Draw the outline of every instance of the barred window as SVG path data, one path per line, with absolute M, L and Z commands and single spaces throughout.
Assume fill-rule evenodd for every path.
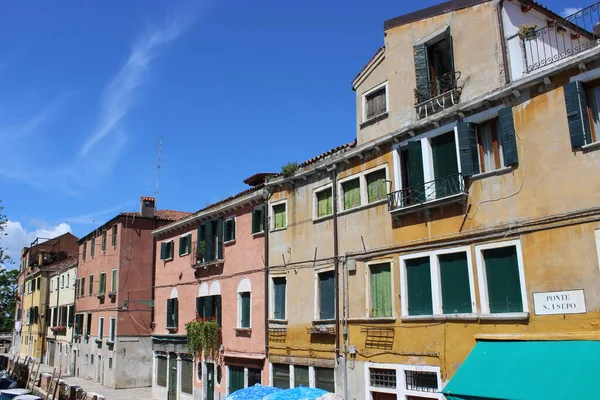
M 372 387 L 387 388 L 396 388 L 397 383 L 396 380 L 396 370 L 386 369 L 380 369 L 370 368 L 370 382 Z
M 166 387 L 167 385 L 167 358 L 163 356 L 159 356 L 157 359 L 158 363 L 157 368 L 157 385 L 159 386 Z
M 193 392 L 193 361 L 190 359 L 182 359 L 181 363 L 182 367 L 181 372 L 181 391 L 185 393 L 192 394 Z
M 409 390 L 427 392 L 434 393 L 438 391 L 438 387 L 437 374 L 434 372 L 414 371 L 408 370 L 405 371 L 406 375 L 406 388 Z

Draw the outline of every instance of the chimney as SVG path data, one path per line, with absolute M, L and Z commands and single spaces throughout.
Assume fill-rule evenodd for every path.
M 143 196 L 142 198 L 141 196 L 141 203 L 140 216 L 143 217 L 150 218 L 154 218 L 155 204 L 155 198 L 151 197 L 147 197 Z

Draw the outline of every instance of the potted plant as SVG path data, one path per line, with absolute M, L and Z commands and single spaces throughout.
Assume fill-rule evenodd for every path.
M 200 262 L 201 261 L 205 258 L 204 257 L 206 249 L 206 243 L 203 239 L 203 241 L 199 241 L 198 244 L 196 251 L 196 260 Z
M 521 39 L 528 40 L 533 39 L 535 35 L 535 31 L 539 25 L 535 24 L 522 24 L 520 25 L 519 26 L 518 35 L 519 35 Z

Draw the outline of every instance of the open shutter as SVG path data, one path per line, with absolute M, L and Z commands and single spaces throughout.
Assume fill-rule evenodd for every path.
M 516 139 L 513 115 L 512 107 L 506 107 L 499 110 L 498 114 L 499 120 L 500 134 L 502 145 L 505 166 L 510 166 L 518 164 L 518 156 Z
M 203 297 L 197 297 L 196 300 L 196 313 L 198 318 L 202 318 L 203 319 L 205 318 L 204 313 L 204 304 L 205 298 Z
M 166 258 L 166 244 L 164 241 L 160 246 L 160 258 L 161 260 L 165 260 Z
M 167 328 L 173 327 L 173 308 L 172 299 L 167 299 L 167 313 L 166 324 Z
M 451 71 L 455 71 L 454 59 L 453 48 L 453 43 L 452 36 L 449 28 L 446 32 L 446 36 L 445 38 L 446 42 L 447 50 L 448 61 L 450 68 Z
M 216 319 L 219 326 L 221 326 L 222 322 L 222 312 L 221 295 L 215 295 L 214 297 L 213 295 L 214 301 L 214 310 Z
M 320 319 L 331 319 L 335 318 L 335 314 L 334 310 L 335 304 L 334 281 L 334 272 L 326 272 L 319 275 L 320 280 Z
M 173 325 L 176 329 L 178 326 L 178 299 L 176 298 L 174 299 L 173 300 Z
M 476 126 L 472 123 L 459 122 L 457 127 L 458 131 L 459 147 L 462 174 L 465 176 L 471 176 L 480 172 L 476 131 Z
M 427 100 L 432 96 L 429 87 L 429 66 L 427 54 L 427 48 L 425 44 L 421 44 L 413 47 L 416 79 L 416 88 L 419 98 L 419 103 Z
M 254 209 L 252 212 L 252 232 L 253 234 L 259 232 L 259 228 L 260 210 L 258 209 Z
M 179 256 L 182 256 L 185 252 L 185 245 L 186 237 L 183 237 L 183 236 L 179 238 L 179 248 L 178 252 Z
M 591 133 L 589 116 L 587 110 L 587 100 L 584 86 L 581 81 L 575 81 L 569 83 L 564 86 L 564 93 L 571 144 L 572 148 L 578 148 L 591 141 Z
M 421 143 L 420 140 L 416 140 L 408 142 L 409 173 L 409 184 L 412 190 L 412 196 L 415 201 L 422 202 L 425 200 L 425 196 L 423 184 L 424 184 L 424 179 L 423 164 Z
M 213 225 L 213 221 L 206 221 L 204 224 L 205 244 L 206 242 L 205 251 L 205 257 L 204 257 L 206 261 L 210 261 L 214 260 L 214 248 Z
M 223 259 L 223 226 L 224 222 L 222 218 L 217 219 L 217 250 L 216 248 L 217 253 L 216 256 L 218 260 Z
M 234 218 L 230 220 L 231 222 L 230 227 L 231 225 L 231 240 L 235 240 L 236 238 L 236 219 Z

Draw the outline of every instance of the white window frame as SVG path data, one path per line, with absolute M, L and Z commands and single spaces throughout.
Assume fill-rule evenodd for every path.
M 491 317 L 502 318 L 513 315 L 518 316 L 522 314 L 528 314 L 529 308 L 523 260 L 521 243 L 518 239 L 516 240 L 504 241 L 478 245 L 475 246 L 477 265 L 478 280 L 481 309 L 481 313 Z M 516 250 L 519 275 L 523 308 L 522 312 L 512 313 L 498 313 L 490 314 L 488 291 L 487 286 L 487 280 L 483 250 L 500 248 L 514 246 Z
M 287 201 L 287 199 L 288 198 L 273 202 L 269 205 L 270 209 L 269 227 L 271 232 L 287 229 L 287 228 L 289 224 L 289 211 Z M 285 204 L 286 223 L 284 227 L 275 228 L 275 218 L 274 207 L 280 205 Z
M 313 189 L 313 197 L 312 195 L 313 203 L 313 221 L 323 220 L 329 218 L 333 215 L 333 183 L 329 183 L 324 185 L 323 185 Z M 318 199 L 317 194 L 327 190 L 332 190 L 332 213 L 324 216 L 318 216 Z
M 116 269 L 112 269 L 111 272 L 111 288 L 110 292 L 116 292 L 118 289 L 118 287 L 115 287 L 115 279 L 112 278 L 115 277 L 114 272 L 118 270 Z M 118 271 L 116 275 L 118 281 Z M 118 284 L 118 282 L 116 283 Z
M 288 313 L 288 296 L 287 273 L 280 273 L 278 274 L 274 274 L 270 275 L 269 284 L 270 303 L 269 306 L 269 319 L 276 321 L 287 321 Z M 274 315 L 275 304 L 274 279 L 276 278 L 281 278 L 285 279 L 286 283 L 285 292 L 285 319 L 276 319 Z
M 109 321 L 109 336 L 108 341 L 111 342 L 115 343 L 116 330 L 116 319 L 115 317 L 111 317 Z M 114 334 L 115 336 L 113 336 L 113 326 L 114 328 Z
M 179 236 L 179 239 L 183 238 L 184 237 L 188 237 L 189 235 L 190 239 L 188 240 L 190 240 L 188 250 L 187 252 L 180 255 L 180 257 L 183 257 L 189 255 L 191 251 L 192 243 L 191 233 L 186 233 Z M 181 241 L 179 240 L 178 239 L 178 243 L 181 243 Z M 174 254 L 174 249 L 173 252 Z
M 357 173 L 338 180 L 338 210 L 338 214 L 349 212 L 353 210 L 357 210 L 365 206 L 366 200 L 362 189 L 363 183 L 361 177 L 362 173 Z M 357 178 L 359 182 L 359 186 L 360 198 L 361 203 L 357 206 L 347 209 L 344 208 L 344 195 L 343 184 L 349 181 L 356 180 Z
M 273 380 L 273 364 L 277 364 L 288 365 L 289 371 L 289 384 L 290 388 L 295 388 L 295 369 L 296 365 L 292 364 L 281 363 L 277 363 L 269 362 L 269 369 L 268 373 L 269 385 L 273 386 L 274 381 Z M 309 388 L 315 388 L 316 379 L 315 376 L 315 370 L 313 366 L 308 366 L 309 372 Z M 337 377 L 335 373 L 335 368 L 331 367 L 334 371 L 334 386 L 337 385 Z M 306 365 L 299 365 L 297 366 L 306 367 Z M 331 368 L 329 367 L 322 367 L 325 368 Z
M 253 236 L 263 235 L 264 234 L 266 229 L 270 229 L 270 225 L 269 225 L 264 217 L 267 210 L 266 205 L 264 204 L 260 204 L 253 208 L 253 211 L 258 209 L 262 209 L 263 215 L 263 230 L 256 232 L 252 233 Z M 250 231 L 252 232 L 253 227 L 252 226 L 252 218 L 251 220 L 251 224 Z M 287 205 L 286 208 L 287 210 Z
M 99 317 L 98 320 L 98 333 L 97 338 L 98 340 L 102 340 L 103 338 L 104 317 Z
M 237 329 L 252 329 L 252 315 L 253 317 L 252 308 L 252 302 L 253 298 L 252 291 L 252 287 L 250 279 L 246 277 L 242 277 L 237 287 L 237 321 Z M 241 293 L 250 293 L 249 321 L 249 327 L 242 327 L 242 300 Z M 247 285 L 242 283 L 247 282 Z
M 395 319 L 396 313 L 395 297 L 394 270 L 394 262 L 393 258 L 385 258 L 387 259 L 373 260 L 365 263 L 365 291 L 366 295 L 365 312 L 365 317 L 371 319 Z M 390 264 L 390 274 L 392 301 L 392 315 L 387 317 L 373 317 L 370 312 L 371 306 L 372 297 L 371 288 L 371 265 L 385 264 L 386 263 Z
M 362 115 L 361 123 L 367 122 L 380 116 L 386 113 L 389 113 L 389 98 L 388 81 L 386 80 L 363 93 L 361 97 L 362 97 L 362 110 L 361 117 Z M 385 88 L 385 96 L 386 108 L 385 112 L 379 114 L 367 119 L 366 115 L 367 109 L 367 97 L 374 92 L 382 88 Z
M 422 252 L 403 255 L 399 257 L 400 264 L 401 300 L 401 315 L 404 320 L 414 319 L 429 319 L 435 317 L 452 319 L 461 318 L 475 318 L 477 311 L 477 305 L 476 303 L 472 253 L 470 246 L 463 246 L 459 247 L 449 248 L 426 252 Z M 466 253 L 467 257 L 468 275 L 472 310 L 471 313 L 451 314 L 444 314 L 442 306 L 441 275 L 439 260 L 438 256 L 445 254 L 453 254 L 455 253 Z M 431 288 L 433 315 L 409 315 L 408 308 L 408 294 L 406 264 L 407 260 L 425 257 L 429 257 L 430 263 Z
M 226 368 L 226 372 L 227 382 L 229 382 L 230 371 L 230 367 L 232 366 L 236 367 L 240 367 L 244 369 L 244 388 L 248 388 L 248 372 L 249 368 L 247 366 L 235 365 L 225 364 Z M 215 367 L 214 374 L 215 372 L 215 378 L 214 382 L 216 386 L 220 386 L 221 385 L 216 385 L 216 364 Z M 226 392 L 226 396 L 230 395 L 228 386 L 227 384 Z M 261 386 L 262 384 L 262 374 L 263 372 L 261 368 L 261 370 Z M 255 369 L 260 369 L 258 368 L 252 368 Z
M 404 399 L 408 396 L 412 396 L 420 398 L 425 398 L 442 400 L 446 399 L 441 392 L 443 385 L 441 378 L 440 366 L 398 364 L 380 363 L 367 362 L 364 369 L 365 377 L 365 399 L 369 400 L 373 399 L 371 392 L 395 394 L 398 399 Z M 411 390 L 407 389 L 406 378 L 406 371 L 427 372 L 435 372 L 437 376 L 437 384 L 439 392 L 435 393 Z M 377 369 L 396 370 L 396 389 L 387 388 L 371 387 L 370 376 L 370 368 Z
M 223 224 L 223 234 L 225 230 L 226 221 L 233 220 L 234 222 L 233 226 L 234 230 L 233 239 L 226 241 L 224 240 L 223 244 L 226 244 L 235 243 L 237 236 L 237 218 L 235 214 L 224 219 Z M 286 213 L 287 211 L 287 206 L 286 208 Z M 286 221 L 287 223 L 287 218 Z
M 319 274 L 329 272 L 335 272 L 335 266 L 326 266 L 321 268 L 314 270 L 314 280 L 313 284 L 314 294 L 314 310 L 313 314 L 314 318 L 314 321 L 329 321 L 320 319 L 320 293 L 319 278 Z M 336 305 L 338 301 L 334 292 L 334 311 Z M 334 317 L 335 320 L 335 314 Z

